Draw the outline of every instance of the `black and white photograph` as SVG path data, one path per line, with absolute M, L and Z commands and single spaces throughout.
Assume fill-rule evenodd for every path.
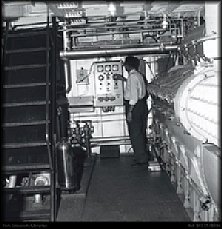
M 106 0 L 90 1 L 11 1 L 1 1 L 2 11 L 1 63 L 2 69 L 1 88 L 1 216 L 3 228 L 29 226 L 46 228 L 48 224 L 95 222 L 137 222 L 162 224 L 167 223 L 181 223 L 190 228 L 221 227 L 221 162 L 220 117 L 221 57 L 220 48 L 221 34 L 220 1 L 134 1 L 121 0 L 111 1 Z

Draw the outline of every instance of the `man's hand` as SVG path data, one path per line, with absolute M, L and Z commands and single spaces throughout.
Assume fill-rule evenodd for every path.
M 126 81 L 126 77 L 125 79 L 121 74 L 114 74 L 113 77 L 114 80 L 119 80 Z
M 126 116 L 127 121 L 130 122 L 132 121 L 132 113 L 133 112 L 129 111 Z
M 132 121 L 132 112 L 134 108 L 134 105 L 129 105 L 129 109 L 126 116 L 127 121 L 130 122 Z

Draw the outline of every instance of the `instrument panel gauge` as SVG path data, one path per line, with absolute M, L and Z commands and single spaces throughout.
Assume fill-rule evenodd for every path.
M 111 71 L 111 65 L 106 65 L 105 67 L 105 71 L 108 71 L 106 72 Z
M 103 75 L 99 75 L 98 78 L 101 82 L 104 78 L 104 76 Z
M 119 70 L 119 66 L 115 64 L 116 65 L 112 65 L 112 71 L 118 71 Z
M 97 72 L 103 72 L 103 65 L 97 65 Z

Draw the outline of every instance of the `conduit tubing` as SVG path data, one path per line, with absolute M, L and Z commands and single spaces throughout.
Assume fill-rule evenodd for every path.
M 160 46 L 146 47 L 137 47 L 123 48 L 119 48 L 91 50 L 79 50 L 65 51 L 65 50 L 60 52 L 60 57 L 63 59 L 67 58 L 68 59 L 82 59 L 98 57 L 123 56 L 131 55 L 150 54 L 163 54 L 168 52 L 177 50 L 180 47 L 177 45 L 158 45 Z

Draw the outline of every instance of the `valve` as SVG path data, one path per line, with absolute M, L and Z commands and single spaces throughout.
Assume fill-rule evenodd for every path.
M 200 200 L 200 204 L 201 208 L 205 211 L 208 211 L 210 207 L 211 203 L 211 198 L 208 194 L 208 196 L 201 197 Z

